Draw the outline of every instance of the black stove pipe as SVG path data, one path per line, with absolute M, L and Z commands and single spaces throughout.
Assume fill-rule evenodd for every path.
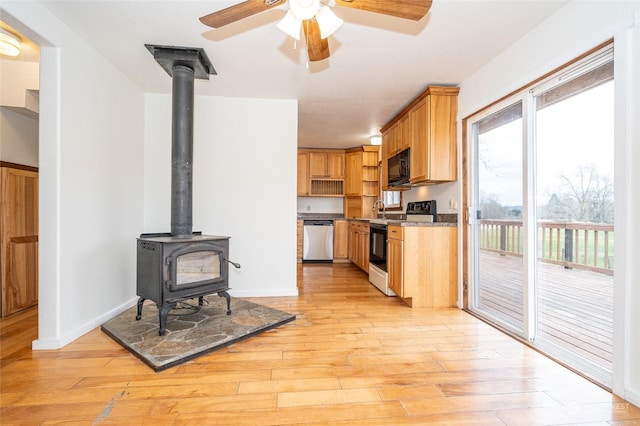
M 217 74 L 204 50 L 199 48 L 145 44 L 147 48 L 161 66 L 172 78 L 172 149 L 171 190 L 171 235 L 178 237 L 188 237 L 192 235 L 192 197 L 193 167 L 193 135 L 194 113 L 194 79 L 209 79 L 209 74 Z
M 171 192 L 171 236 L 191 236 L 192 232 L 193 143 L 194 89 L 194 70 L 186 65 L 177 64 L 173 66 L 172 105 L 172 151 Z

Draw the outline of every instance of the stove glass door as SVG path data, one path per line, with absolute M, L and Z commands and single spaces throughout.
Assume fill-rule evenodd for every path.
M 221 252 L 217 251 L 198 251 L 196 252 L 187 253 L 176 258 L 176 276 L 175 285 L 180 288 L 188 287 L 191 285 L 205 281 L 215 281 L 221 278 Z

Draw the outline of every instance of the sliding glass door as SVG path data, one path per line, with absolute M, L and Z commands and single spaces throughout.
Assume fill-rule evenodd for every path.
M 537 239 L 538 252 L 536 261 L 537 317 L 536 344 L 550 352 L 581 366 L 589 375 L 603 379 L 610 375 L 613 358 L 613 308 L 614 210 L 613 205 L 614 130 L 613 63 L 609 52 L 604 52 L 583 67 L 565 73 L 532 91 L 535 106 L 536 188 L 535 206 L 538 224 Z
M 613 267 L 614 261 L 613 138 L 613 48 L 605 48 L 583 59 L 541 82 L 480 113 L 468 120 L 470 168 L 469 178 L 470 280 L 469 309 L 522 338 L 605 385 L 610 385 L 613 354 Z
M 474 127 L 475 147 L 475 191 L 476 199 L 474 215 L 476 227 L 474 235 L 476 239 L 475 266 L 476 290 L 473 296 L 475 308 L 521 336 L 524 331 L 524 291 L 525 284 L 522 251 L 523 161 L 523 132 L 522 101 L 516 101 L 477 121 Z M 505 256 L 511 252 L 514 256 Z

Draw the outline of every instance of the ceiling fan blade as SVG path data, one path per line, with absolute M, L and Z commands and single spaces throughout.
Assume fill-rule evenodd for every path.
M 308 56 L 310 61 L 319 61 L 328 58 L 330 54 L 328 42 L 328 38 L 322 39 L 319 26 L 315 18 L 303 21 L 303 28 L 307 44 Z
M 341 6 L 354 8 L 367 11 L 413 20 L 419 20 L 427 14 L 432 4 L 432 0 L 396 0 L 392 1 L 386 0 L 336 0 L 336 4 Z
M 218 28 L 270 9 L 271 8 L 283 4 L 286 0 L 246 0 L 246 1 L 199 18 L 202 23 L 210 27 Z

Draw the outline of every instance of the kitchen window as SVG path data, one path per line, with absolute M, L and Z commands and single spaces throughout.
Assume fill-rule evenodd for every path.
M 386 210 L 403 210 L 402 201 L 402 191 L 383 191 L 383 199 L 385 206 Z

